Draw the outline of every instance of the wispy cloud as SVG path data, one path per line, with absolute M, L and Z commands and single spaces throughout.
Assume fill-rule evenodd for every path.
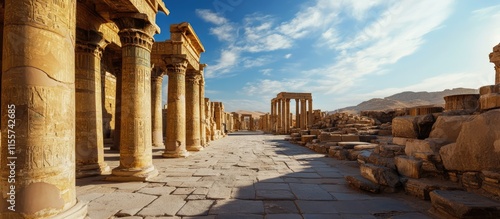
M 266 76 L 270 76 L 272 71 L 274 70 L 272 69 L 266 68 L 268 69 L 264 69 L 260 70 L 261 73 Z

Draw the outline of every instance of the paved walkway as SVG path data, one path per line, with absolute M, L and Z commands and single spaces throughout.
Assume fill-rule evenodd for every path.
M 154 164 L 161 174 L 149 182 L 136 182 L 118 183 L 103 181 L 101 176 L 77 180 L 77 195 L 79 200 L 89 202 L 88 214 L 91 219 L 118 218 L 189 218 L 218 219 L 231 218 L 244 219 L 248 218 L 285 219 L 362 218 L 431 218 L 425 211 L 430 208 L 430 203 L 401 194 L 392 194 L 374 195 L 354 190 L 345 185 L 344 175 L 360 174 L 355 161 L 339 161 L 314 152 L 306 148 L 283 141 L 284 136 L 263 135 L 257 132 L 236 132 L 223 139 L 211 143 L 209 147 L 186 158 L 180 159 L 167 159 L 161 158 L 162 149 L 154 149 Z M 118 154 L 107 154 L 107 162 L 112 168 L 118 166 Z

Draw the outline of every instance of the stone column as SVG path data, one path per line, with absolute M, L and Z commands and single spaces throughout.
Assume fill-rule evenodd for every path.
M 211 125 L 212 127 L 211 120 L 211 114 L 212 116 L 211 110 L 211 106 L 209 98 L 204 98 L 205 108 L 205 130 L 206 134 L 205 138 L 206 146 L 208 145 L 211 140 Z
M 285 130 L 285 134 L 288 134 L 289 133 L 290 125 L 291 125 L 290 120 L 290 99 L 286 99 L 285 101 L 286 107 L 285 106 L 286 116 L 286 120 L 285 125 L 286 123 Z
M 112 170 L 112 175 L 107 178 L 107 180 L 116 181 L 144 181 L 159 174 L 152 162 L 152 139 L 151 96 L 151 68 L 150 55 L 153 42 L 153 34 L 157 31 L 154 25 L 149 24 L 148 21 L 132 17 L 121 17 L 114 20 L 120 30 L 118 34 L 122 45 L 122 74 L 121 111 L 120 144 L 120 165 L 116 168 Z
M 152 69 L 151 82 L 151 96 L 152 118 L 152 147 L 164 147 L 163 138 L 162 104 L 162 90 L 163 76 L 164 70 L 157 68 Z
M 109 172 L 110 168 L 104 161 L 104 147 L 102 117 L 101 60 L 103 50 L 106 45 L 101 33 L 79 29 L 77 29 L 76 56 L 75 64 L 76 110 L 76 178 L 99 175 Z
M 277 99 L 277 106 L 278 104 L 277 111 L 277 133 L 280 134 L 281 134 L 282 124 L 281 125 L 282 121 L 282 106 L 281 102 L 282 103 L 281 99 Z
M 86 205 L 77 202 L 75 187 L 75 56 L 76 0 L 60 1 L 46 1 L 42 3 L 29 0 L 4 0 L 4 37 L 3 44 L 1 116 L 1 137 L 3 141 L 1 149 L 0 186 L 2 200 L 0 204 L 0 218 L 85 218 L 87 210 Z M 11 199 L 15 202 L 15 211 L 7 209 L 11 204 L 7 201 Z M 15 181 L 8 182 L 12 169 L 15 174 Z
M 313 110 L 312 99 L 309 99 L 308 102 L 308 126 L 306 127 L 311 128 L 312 126 L 314 121 L 313 120 Z
M 299 99 L 295 99 L 296 107 L 296 111 L 295 115 L 296 119 L 296 123 L 295 128 L 299 128 L 301 127 L 300 124 L 300 113 L 299 108 L 300 102 L 299 104 Z
M 168 158 L 187 157 L 189 154 L 186 149 L 186 112 L 185 83 L 186 71 L 188 63 L 184 57 L 172 56 L 164 57 L 167 66 L 168 84 L 168 103 L 167 124 L 166 149 L 162 156 Z
M 200 65 L 200 74 L 201 76 L 199 86 L 200 93 L 199 97 L 200 115 L 200 145 L 205 147 L 206 143 L 206 127 L 205 108 L 205 82 L 203 74 L 203 70 L 206 65 Z
M 116 80 L 116 86 L 115 107 L 115 127 L 113 137 L 113 144 L 111 148 L 111 150 L 119 151 L 120 150 L 120 146 L 121 116 L 121 100 L 122 94 L 121 96 L 122 82 L 122 71 L 121 66 L 122 68 L 122 61 L 116 63 L 112 63 L 115 68 Z
M 306 105 L 306 100 L 304 99 L 302 99 L 300 100 L 301 104 L 301 124 L 300 128 L 303 129 L 303 130 L 307 128 L 307 118 L 306 114 L 307 116 Z
M 271 102 L 271 108 L 270 112 L 271 118 L 271 124 L 270 131 L 273 132 L 274 132 L 274 127 L 273 129 L 274 123 L 274 119 L 275 111 L 274 113 L 275 109 L 274 111 L 275 106 L 274 99 L 272 99 Z
M 200 72 L 195 70 L 188 70 L 186 74 L 186 137 L 186 149 L 189 151 L 199 151 L 203 149 L 200 143 L 201 142 L 200 137 L 201 136 L 200 129 L 200 97 L 199 82 L 201 78 Z

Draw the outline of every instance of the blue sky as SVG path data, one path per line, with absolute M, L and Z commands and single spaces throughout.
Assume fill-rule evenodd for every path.
M 206 50 L 202 55 L 201 62 L 208 64 L 205 74 L 206 82 L 206 96 L 213 101 L 223 101 L 226 111 L 246 110 L 270 112 L 270 99 L 280 92 L 312 92 L 314 109 L 332 110 L 357 104 L 371 98 L 388 96 L 403 91 L 437 91 L 459 87 L 476 88 L 494 83 L 494 69 L 488 58 L 493 46 L 500 43 L 500 29 L 497 24 L 500 19 L 500 2 L 485 0 L 316 0 L 303 1 L 299 0 L 165 0 L 165 4 L 171 12 L 169 16 L 160 13 L 156 20 L 163 32 L 155 37 L 156 42 L 169 39 L 169 24 L 187 21 L 192 25 Z M 167 77 L 165 76 L 163 98 L 165 103 L 167 92 Z

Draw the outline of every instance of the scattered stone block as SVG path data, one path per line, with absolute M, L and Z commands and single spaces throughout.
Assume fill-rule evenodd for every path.
M 364 142 L 354 141 L 350 142 L 346 142 L 342 141 L 344 142 L 338 142 L 337 144 L 344 149 L 353 149 L 355 146 L 360 145 L 370 145 L 370 143 Z
M 342 139 L 341 135 L 337 134 L 333 134 L 328 132 L 324 132 L 319 136 L 319 140 L 322 142 L 338 142 L 342 141 Z
M 412 116 L 403 116 L 394 118 L 392 122 L 392 135 L 395 137 L 411 138 L 414 139 L 416 138 L 421 139 L 426 139 L 429 135 L 435 120 L 432 114 L 426 114 L 428 115 Z
M 396 168 L 394 161 L 394 159 L 383 157 L 378 154 L 374 153 L 371 153 L 368 159 L 368 163 L 375 164 L 373 165 L 381 166 L 393 169 L 395 170 Z
M 462 185 L 467 188 L 477 189 L 481 188 L 481 185 L 482 181 L 480 177 L 480 173 L 478 172 L 466 172 L 462 174 Z
M 376 148 L 379 145 L 377 144 L 361 144 L 363 145 L 358 145 L 354 146 L 354 148 L 352 149 L 357 150 L 367 150 Z
M 449 144 L 441 148 L 440 153 L 444 166 L 447 170 L 466 171 L 472 171 L 495 170 L 500 167 L 500 140 L 499 142 L 500 130 L 497 125 L 500 124 L 500 109 L 495 109 L 472 117 L 469 122 L 465 122 L 455 144 Z
M 466 122 L 473 117 L 469 115 L 463 115 L 461 116 L 439 116 L 436 121 L 432 128 L 429 138 L 440 138 L 446 140 L 447 143 L 452 143 L 456 141 L 460 132 L 462 128 L 463 123 Z
M 343 135 L 341 136 L 342 138 L 342 142 L 359 142 L 360 140 L 359 136 L 357 135 Z
M 447 141 L 444 139 L 440 139 L 428 138 L 424 140 L 414 139 L 408 140 L 405 147 L 405 154 L 408 156 L 415 156 L 415 153 L 431 153 L 437 155 L 439 155 L 439 151 L 443 146 L 447 144 Z
M 408 179 L 404 185 L 405 190 L 406 194 L 408 194 L 419 198 L 423 200 L 430 200 L 430 196 L 429 193 L 435 190 L 463 190 L 458 184 L 447 181 L 438 180 L 434 179 Z
M 401 137 L 393 137 L 392 142 L 393 144 L 398 145 L 405 146 L 407 141 L 407 138 Z
M 417 179 L 421 177 L 421 173 L 422 171 L 421 169 L 423 161 L 421 160 L 416 159 L 412 157 L 402 156 L 396 156 L 395 159 L 395 164 L 399 173 L 399 174 L 412 178 Z
M 500 218 L 500 203 L 475 194 L 463 191 L 451 191 L 435 190 L 430 193 L 430 197 L 432 205 L 431 212 L 447 217 L 462 218 L 471 218 L 494 219 Z
M 359 176 L 345 176 L 345 178 L 349 186 L 350 186 L 357 189 L 370 192 L 373 193 L 380 193 L 380 186 L 366 179 Z
M 301 141 L 304 143 L 311 143 L 316 137 L 316 135 L 302 135 L 301 137 Z
M 491 194 L 498 196 L 500 196 L 500 172 L 488 171 L 483 171 L 481 172 L 484 179 L 482 183 L 482 184 L 481 188 L 485 191 Z
M 399 177 L 395 170 L 385 167 L 372 165 L 370 164 L 361 164 L 360 167 L 361 175 L 372 182 L 382 185 L 388 186 L 394 188 L 400 185 Z

